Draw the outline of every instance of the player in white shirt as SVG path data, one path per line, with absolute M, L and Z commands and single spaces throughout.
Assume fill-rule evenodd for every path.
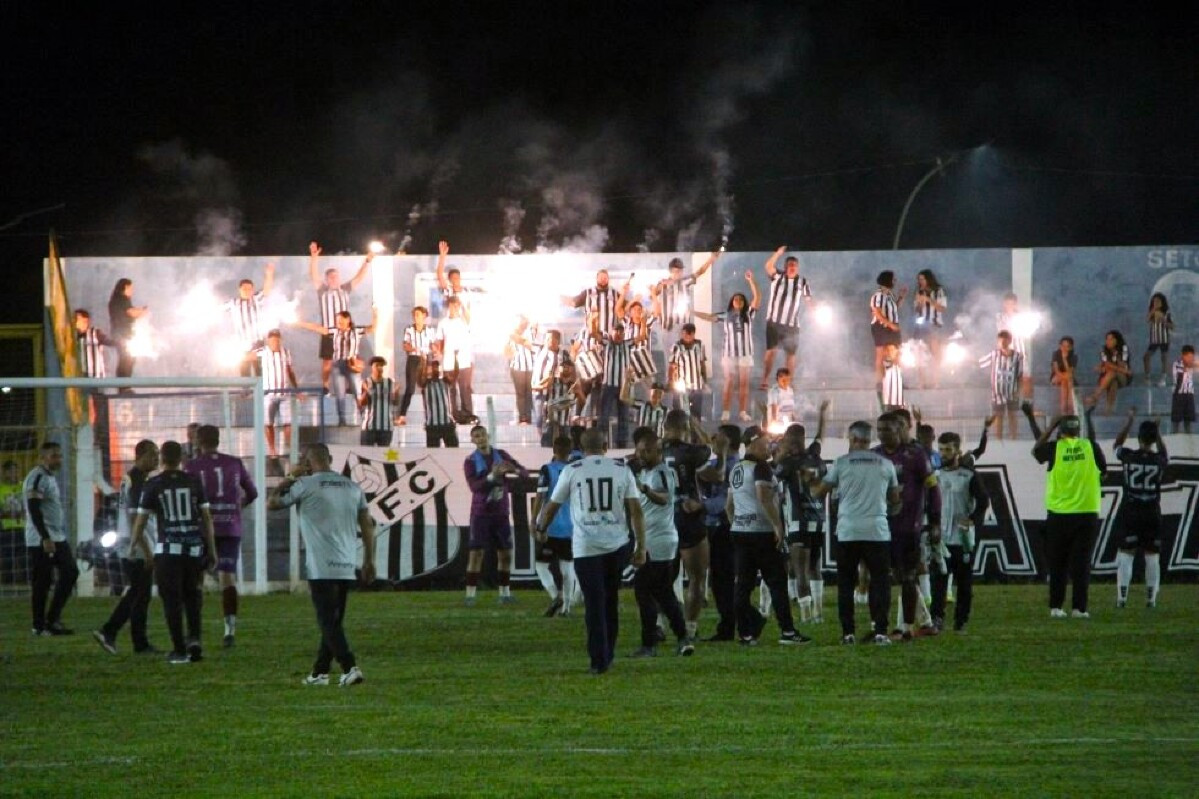
M 338 685 L 346 687 L 363 682 L 364 678 L 343 630 L 348 588 L 356 580 L 355 567 L 358 534 L 362 539 L 361 580 L 368 585 L 375 580 L 375 524 L 368 510 L 362 489 L 350 479 L 332 470 L 330 453 L 326 445 L 317 442 L 307 448 L 304 459 L 270 496 L 267 507 L 273 511 L 296 505 L 306 552 L 306 573 L 321 635 L 320 647 L 310 675 L 304 679 L 304 685 L 328 685 L 330 664 L 335 657 L 344 670 Z
M 635 537 L 631 558 L 633 566 L 642 567 L 646 559 L 644 520 L 640 503 L 641 495 L 632 472 L 626 464 L 605 456 L 606 444 L 601 431 L 592 428 L 585 431 L 581 440 L 584 457 L 565 468 L 537 521 L 536 528 L 542 534 L 561 506 L 569 501 L 573 529 L 572 548 L 576 575 L 583 593 L 591 674 L 604 674 L 613 662 L 619 622 L 619 588 L 623 569 L 629 561 L 629 521 Z
M 679 539 L 674 520 L 674 507 L 678 486 L 677 471 L 663 461 L 660 439 L 652 430 L 644 429 L 635 447 L 638 470 L 634 473 L 642 496 L 641 505 L 645 528 L 647 559 L 645 564 L 637 570 L 634 580 L 634 588 L 641 619 L 641 647 L 633 653 L 633 657 L 651 657 L 656 655 L 657 621 L 659 609 L 666 618 L 678 641 L 676 653 L 680 655 L 693 655 L 694 646 L 689 637 L 681 606 L 673 590 L 672 565 L 677 554 Z

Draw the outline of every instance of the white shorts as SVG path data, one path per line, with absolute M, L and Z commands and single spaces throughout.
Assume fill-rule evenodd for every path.
M 755 362 L 753 355 L 745 355 L 741 356 L 722 356 L 722 367 L 727 370 L 733 367 L 752 367 Z
M 277 423 L 286 425 L 291 423 L 290 410 L 290 397 L 285 394 L 270 394 L 264 397 L 264 413 L 266 425 L 273 426 Z

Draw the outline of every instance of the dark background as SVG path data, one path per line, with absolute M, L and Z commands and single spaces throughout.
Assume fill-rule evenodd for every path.
M 129 3 L 77 9 L 62 3 L 12 2 L 4 6 L 4 191 L 0 200 L 0 262 L 10 285 L 0 296 L 0 321 L 40 321 L 41 264 L 49 228 L 58 231 L 64 255 L 301 254 L 315 237 L 331 252 L 361 251 L 371 237 L 427 253 L 445 236 L 457 252 L 496 252 L 507 235 L 510 249 L 668 250 L 715 247 L 727 232 L 730 249 L 889 249 L 904 199 L 938 156 L 957 158 L 919 194 L 903 233 L 904 248 L 1199 243 L 1197 11 L 1156 4 L 1059 4 L 1034 12 L 1003 4 L 753 3 L 455 3 L 362 4 L 299 1 L 183 7 Z

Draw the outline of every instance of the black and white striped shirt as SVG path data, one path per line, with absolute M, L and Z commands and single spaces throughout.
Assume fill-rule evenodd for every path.
M 800 327 L 799 317 L 804 300 L 812 298 L 808 281 L 798 274 L 792 278 L 786 276 L 785 271 L 776 271 L 771 277 L 767 321 L 790 327 Z
M 894 297 L 889 289 L 880 287 L 873 294 L 870 301 L 870 308 L 879 310 L 882 317 L 893 324 L 898 324 L 899 320 L 898 308 Z M 871 318 L 871 325 L 882 326 L 872 313 Z
M 603 289 L 596 287 L 587 288 L 581 295 L 583 308 L 589 314 L 595 311 L 598 315 L 598 324 L 600 332 L 607 332 L 611 330 L 616 320 L 615 310 L 619 295 L 616 289 L 610 287 Z
M 1174 389 L 1173 393 L 1176 395 L 1194 395 L 1193 369 L 1186 366 L 1183 361 L 1180 359 L 1175 361 L 1172 368 L 1174 381 Z
M 349 312 L 349 297 L 350 289 L 344 286 L 334 290 L 324 286 L 317 291 L 321 317 L 321 323 L 331 334 L 336 327 L 336 319 L 338 312 Z
M 620 387 L 623 385 L 625 372 L 630 364 L 630 347 L 629 342 L 623 339 L 619 342 L 614 341 L 611 337 L 604 335 L 604 364 L 603 385 L 608 386 Z
M 509 364 L 510 369 L 517 372 L 532 372 L 535 360 L 535 351 L 529 339 L 523 339 L 519 337 L 510 340 L 512 355 Z
M 290 388 L 289 372 L 292 365 L 292 361 L 289 351 L 284 348 L 274 351 L 267 347 L 262 347 L 257 352 L 261 361 L 264 392 L 278 392 Z
M 630 315 L 626 315 L 624 322 L 625 337 L 630 343 L 633 348 L 639 348 L 648 347 L 650 334 L 658 320 L 657 316 L 653 314 L 643 314 L 640 322 L 635 322 Z M 644 334 L 646 340 L 640 342 L 636 340 Z
M 235 332 L 240 343 L 248 350 L 260 345 L 264 338 L 264 332 L 261 328 L 260 315 L 264 292 L 258 291 L 246 300 L 239 296 L 227 301 L 226 306 L 232 317 Z
M 573 407 L 573 403 L 567 401 L 573 398 L 573 382 L 567 382 L 555 377 L 551 382 L 546 399 L 546 423 L 564 425 L 568 423 Z
M 376 383 L 372 378 L 368 377 L 363 380 L 362 392 L 367 394 L 367 402 L 364 408 L 364 414 L 361 429 L 371 431 L 390 431 L 394 429 L 393 422 L 393 409 L 394 381 L 390 378 L 384 378 Z
M 682 383 L 683 390 L 690 391 L 703 389 L 704 385 L 704 374 L 707 358 L 704 345 L 701 340 L 695 339 L 690 348 L 681 341 L 675 343 L 672 348 L 670 356 L 670 363 L 676 367 L 676 380 Z
M 939 287 L 932 291 L 924 290 L 918 290 L 916 294 L 917 298 L 924 296 L 929 298 L 930 303 L 922 305 L 916 305 L 916 323 L 920 325 L 926 325 L 934 327 L 942 327 L 944 310 L 936 310 L 935 305 L 941 305 L 947 307 L 947 301 L 946 294 L 943 288 Z
M 980 360 L 980 368 L 989 368 L 992 403 L 998 405 L 1010 402 L 1019 398 L 1019 385 L 1024 372 L 1023 356 L 1014 350 L 1006 354 L 1001 350 L 996 349 L 983 356 Z
M 640 401 L 634 404 L 636 412 L 636 427 L 651 427 L 660 438 L 664 432 L 664 421 L 667 409 L 663 404 L 653 405 L 647 401 Z
M 107 346 L 112 346 L 108 337 L 103 331 L 90 326 L 86 331 L 77 333 L 80 363 L 80 367 L 84 376 L 94 378 L 103 378 L 107 377 L 106 366 L 102 347 Z
M 1101 363 L 1123 364 L 1127 365 L 1129 362 L 1129 350 L 1126 344 L 1117 347 L 1110 352 L 1106 347 L 1101 350 Z
M 694 321 L 693 288 L 696 282 L 695 274 L 689 274 L 674 281 L 668 280 L 662 289 L 661 296 L 664 330 L 668 331 Z
M 726 312 L 724 319 L 724 348 L 723 355 L 727 358 L 736 358 L 746 356 L 752 357 L 754 353 L 752 321 L 756 315 L 756 309 L 749 307 L 744 318 L 741 313 L 734 310 Z
M 561 350 L 555 351 L 546 346 L 541 349 L 534 358 L 531 381 L 534 386 L 540 385 L 548 379 L 552 379 L 556 372 L 560 362 Z
M 413 351 L 406 353 L 411 356 L 427 357 L 431 354 L 434 337 L 434 332 L 427 324 L 419 330 L 413 325 L 409 325 L 405 330 L 403 336 L 403 343 L 413 346 Z
M 1169 345 L 1172 320 L 1170 313 L 1168 311 L 1159 318 L 1151 318 L 1148 323 L 1149 329 L 1149 345 Z
M 453 423 L 450 413 L 449 399 L 446 382 L 441 378 L 427 381 L 423 387 L 422 394 L 424 405 L 426 427 L 447 425 Z
M 333 361 L 348 360 L 357 356 L 362 336 L 366 334 L 366 328 L 358 326 L 353 326 L 345 329 L 336 328 L 331 331 L 333 347 Z
M 903 377 L 900 362 L 896 360 L 883 360 L 884 370 L 882 384 L 882 403 L 888 407 L 902 407 L 904 403 Z

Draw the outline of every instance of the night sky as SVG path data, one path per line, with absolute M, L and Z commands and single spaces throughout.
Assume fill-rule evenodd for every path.
M 246 2 L 184 14 L 171 5 L 10 3 L 4 7 L 5 189 L 0 199 L 0 254 L 18 286 L 0 299 L 3 321 L 40 321 L 40 265 L 50 227 L 59 231 L 64 255 L 300 254 L 315 237 L 331 252 L 361 251 L 371 237 L 427 254 L 443 236 L 461 253 L 566 248 L 616 251 L 712 248 L 729 232 L 729 249 L 887 249 L 907 194 L 940 155 L 957 160 L 924 188 L 908 219 L 901 246 L 921 248 L 1199 243 L 1199 68 L 1197 11 L 1145 10 L 1155 4 L 1054 4 L 1036 13 L 1003 11 L 998 4 L 768 3 L 508 3 L 366 4 Z M 17 216 L 61 204 L 65 207 L 17 220 Z

